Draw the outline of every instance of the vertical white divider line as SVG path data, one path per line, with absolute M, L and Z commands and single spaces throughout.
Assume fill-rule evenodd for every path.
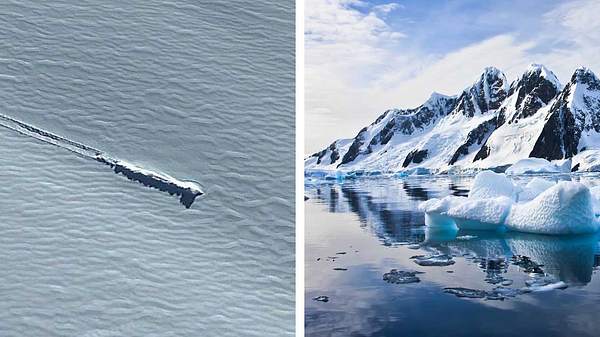
M 295 254 L 296 262 L 295 266 L 296 274 L 296 336 L 304 337 L 304 292 L 305 285 L 304 268 L 304 247 L 305 232 L 304 213 L 304 169 L 303 165 L 304 149 L 304 71 L 304 0 L 296 0 L 296 32 L 295 36 L 296 48 L 295 60 L 296 64 L 296 88 L 295 92 L 296 112 L 296 206 L 296 256 Z

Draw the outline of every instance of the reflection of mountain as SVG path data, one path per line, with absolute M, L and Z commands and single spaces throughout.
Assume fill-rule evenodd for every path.
M 379 187 L 374 186 L 365 190 L 364 186 L 349 184 L 335 184 L 321 185 L 315 188 L 307 189 L 306 194 L 312 199 L 316 199 L 326 204 L 330 213 L 353 213 L 357 215 L 362 225 L 372 230 L 378 237 L 387 242 L 419 242 L 424 239 L 422 231 L 414 230 L 424 225 L 424 214 L 417 210 L 418 203 L 415 199 L 425 200 L 428 192 L 423 188 L 418 186 L 414 187 L 400 183 L 385 191 L 378 190 Z M 383 198 L 379 196 L 394 196 Z M 408 203 L 412 207 L 405 207 Z
M 406 242 L 420 242 L 424 250 L 430 249 L 450 255 L 466 256 L 483 261 L 487 264 L 492 260 L 500 258 L 508 263 L 514 255 L 525 257 L 544 272 L 571 284 L 585 284 L 590 282 L 593 269 L 600 265 L 600 254 L 597 235 L 570 236 L 554 237 L 522 233 L 473 232 L 439 231 L 424 228 L 424 216 L 417 208 L 419 201 L 429 197 L 466 192 L 465 181 L 453 181 L 449 178 L 434 180 L 417 180 L 353 181 L 342 184 L 332 184 L 307 187 L 307 195 L 327 205 L 330 212 L 350 212 L 357 215 L 362 225 L 372 230 L 374 234 L 387 244 Z

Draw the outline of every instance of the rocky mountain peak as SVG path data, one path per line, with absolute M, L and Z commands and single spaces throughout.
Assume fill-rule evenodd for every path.
M 524 118 L 530 117 L 539 109 L 550 102 L 560 91 L 562 86 L 554 73 L 541 64 L 531 64 L 521 76 L 511 84 L 508 94 L 510 96 L 516 95 L 513 107 L 505 107 L 503 113 L 509 111 L 506 116 L 509 124 Z M 500 121 L 503 122 L 504 115 Z
M 589 69 L 585 67 L 580 67 L 576 69 L 571 78 L 570 83 L 575 84 L 586 84 L 589 90 L 600 90 L 600 82 L 594 73 Z
M 454 113 L 459 113 L 469 117 L 472 117 L 478 114 L 482 114 L 495 109 L 499 108 L 502 102 L 507 96 L 507 91 L 508 87 L 506 78 L 503 72 L 494 67 L 486 67 L 475 83 L 464 90 L 458 99 L 458 104 Z
M 544 79 L 548 81 L 554 85 L 559 91 L 562 86 L 560 82 L 554 73 L 543 65 L 541 64 L 532 63 L 528 67 L 524 74 L 521 77 L 521 79 L 526 78 L 535 78 L 539 80 Z

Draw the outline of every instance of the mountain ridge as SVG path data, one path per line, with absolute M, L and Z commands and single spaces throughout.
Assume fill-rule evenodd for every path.
M 305 158 L 305 171 L 349 171 L 358 170 L 397 173 L 417 170 L 432 173 L 464 172 L 485 169 L 500 170 L 522 159 L 534 157 L 550 160 L 573 160 L 572 170 L 600 171 L 600 81 L 590 69 L 583 67 L 576 68 L 568 82 L 563 86 L 553 72 L 541 64 L 532 64 L 510 84 L 502 71 L 494 67 L 486 67 L 477 80 L 457 94 L 450 96 L 434 92 L 422 105 L 412 109 L 389 109 L 379 116 L 374 122 L 360 130 L 356 137 L 336 140 L 323 150 Z

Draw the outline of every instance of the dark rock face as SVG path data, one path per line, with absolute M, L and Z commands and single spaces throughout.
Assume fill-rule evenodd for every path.
M 427 159 L 428 151 L 429 150 L 426 149 L 422 150 L 414 150 L 409 153 L 405 159 L 402 165 L 403 167 L 407 167 L 411 163 L 421 163 L 426 157 Z
M 517 94 L 516 106 L 517 111 L 509 122 L 510 123 L 514 122 L 520 119 L 530 117 L 542 107 L 550 102 L 559 92 L 554 83 L 542 76 L 542 69 L 538 69 L 527 73 L 518 80 L 513 83 L 509 91 L 509 96 L 515 93 Z
M 336 162 L 339 158 L 339 151 L 337 147 L 337 141 L 335 141 L 327 148 L 323 150 L 312 155 L 312 157 L 317 157 L 317 164 L 321 164 L 321 163 L 323 159 L 326 155 L 329 149 L 330 152 L 331 150 L 330 159 L 330 163 L 332 164 Z
M 343 157 L 341 162 L 337 167 L 350 162 L 354 160 L 359 155 L 361 146 L 363 145 L 364 141 L 364 134 L 366 133 L 367 129 L 365 126 L 358 134 L 355 138 L 348 151 Z
M 577 153 L 577 145 L 579 141 L 579 137 L 575 137 L 576 132 L 574 124 L 574 119 L 569 109 L 561 104 L 554 104 L 557 105 L 556 111 L 553 106 L 552 112 L 545 124 L 542 131 L 531 152 L 530 157 L 544 158 L 548 160 L 554 160 L 558 159 L 569 158 Z M 579 136 L 582 133 L 578 132 Z
M 469 132 L 465 141 L 456 151 L 449 162 L 450 165 L 452 165 L 458 161 L 462 156 L 468 155 L 470 147 L 475 144 L 481 145 L 489 136 L 496 128 L 497 122 L 497 118 L 496 117 L 484 122 L 479 125 L 474 129 Z
M 490 151 L 489 147 L 485 144 L 484 143 L 476 154 L 473 161 L 482 160 L 486 158 L 490 155 Z
M 600 101 L 596 98 L 600 89 L 600 82 L 592 72 L 584 68 L 579 68 L 575 72 L 552 106 L 540 136 L 537 140 L 530 156 L 544 158 L 549 160 L 570 158 L 577 154 L 579 142 L 583 131 L 593 130 L 600 133 Z M 569 97 L 576 95 L 576 91 L 583 101 L 576 104 L 570 105 Z
M 490 67 L 485 69 L 484 73 L 480 77 L 479 81 L 472 86 L 463 91 L 459 97 L 457 107 L 455 111 L 469 117 L 473 117 L 478 112 L 482 113 L 499 108 L 503 101 L 507 97 L 507 93 L 505 89 L 506 79 L 502 72 L 495 68 Z
M 335 163 L 339 158 L 339 153 L 336 147 L 334 147 L 332 148 L 331 149 L 332 152 L 330 156 L 331 163 Z
M 600 90 L 600 83 L 594 73 L 590 70 L 584 67 L 579 67 L 581 68 L 576 69 L 574 73 L 571 78 L 570 83 L 579 83 L 583 84 L 587 86 L 588 90 Z
M 317 157 L 317 164 L 320 164 L 327 151 L 327 149 L 325 149 L 321 151 L 313 154 L 311 157 Z

